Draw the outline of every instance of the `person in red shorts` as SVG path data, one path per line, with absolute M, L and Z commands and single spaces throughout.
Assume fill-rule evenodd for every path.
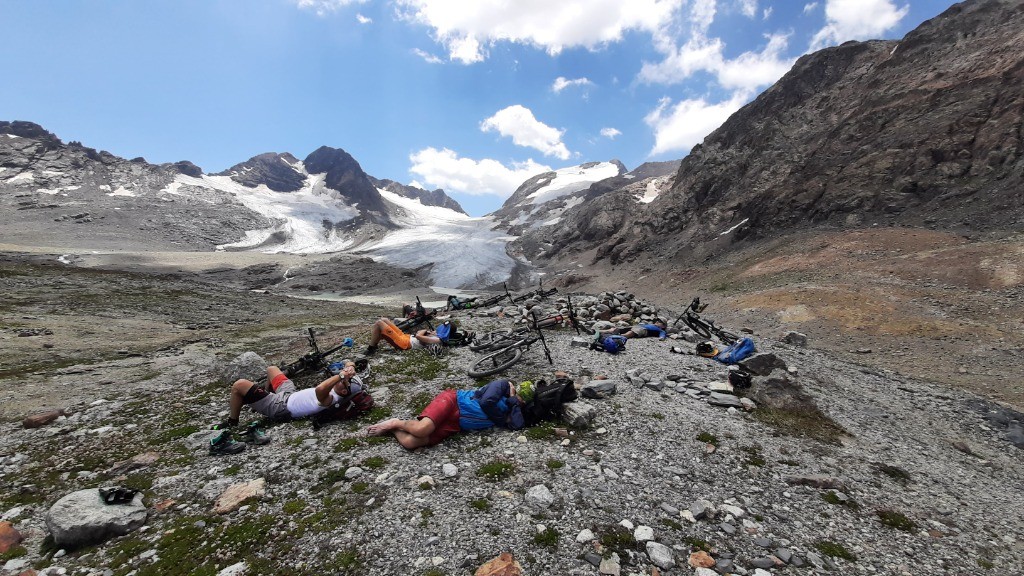
M 398 350 L 407 350 L 419 348 L 442 343 L 433 331 L 424 329 L 419 331 L 414 335 L 404 333 L 391 319 L 381 317 L 371 328 L 371 335 L 369 343 L 364 355 L 368 356 L 372 355 L 377 351 L 379 343 L 382 339 Z
M 367 430 L 367 435 L 376 436 L 392 433 L 402 446 L 410 450 L 425 446 L 433 446 L 455 433 L 465 430 L 481 430 L 497 426 L 515 430 L 523 427 L 522 401 L 518 396 L 514 385 L 508 380 L 497 380 L 474 390 L 445 390 L 436 396 L 415 420 L 389 419 L 370 426 Z

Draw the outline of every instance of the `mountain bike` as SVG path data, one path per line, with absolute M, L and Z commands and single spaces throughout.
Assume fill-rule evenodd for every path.
M 695 297 L 691 303 L 675 321 L 672 325 L 677 325 L 680 319 L 697 334 L 705 338 L 711 338 L 713 334 L 722 342 L 726 344 L 732 344 L 739 340 L 740 336 L 717 326 L 713 320 L 703 318 L 699 315 L 707 308 L 708 304 L 701 304 L 699 297 Z
M 539 341 L 543 347 L 546 359 L 550 364 L 554 364 L 543 335 L 542 327 L 527 328 L 514 340 L 510 340 L 505 347 L 495 350 L 477 359 L 469 369 L 468 374 L 471 378 L 478 378 L 499 373 L 515 364 L 521 360 L 524 352 L 534 344 Z M 538 322 L 534 314 L 534 325 Z
M 571 323 L 577 334 L 581 334 L 578 317 L 569 297 L 567 297 L 568 314 L 557 313 L 538 319 L 535 314 L 526 326 L 490 332 L 475 337 L 469 345 L 470 350 L 476 352 L 493 351 L 507 347 L 519 340 L 536 328 L 549 328 L 558 326 L 567 321 Z
M 444 309 L 436 309 L 426 310 L 422 303 L 417 295 L 414 312 L 409 316 L 395 323 L 398 328 L 404 331 L 409 331 L 414 330 L 421 325 L 426 324 L 432 331 L 434 327 L 430 321 L 440 312 Z
M 504 293 L 489 297 L 483 300 L 479 300 L 479 297 L 463 298 L 461 299 L 455 296 L 451 295 L 447 297 L 447 304 L 445 310 L 458 310 L 487 308 L 492 307 L 507 298 L 511 301 L 513 297 L 509 292 L 506 284 L 503 283 L 505 289 Z
M 327 350 L 321 351 L 314 330 L 311 326 L 306 337 L 311 350 L 295 361 L 278 367 L 288 378 L 294 379 L 317 373 L 330 374 L 330 366 L 329 357 L 344 348 L 351 348 L 354 343 L 351 338 L 346 338 L 339 344 Z M 366 359 L 361 358 L 356 360 L 356 372 L 363 372 L 369 363 Z
M 528 292 L 516 297 L 510 297 L 513 304 L 516 304 L 534 297 L 542 299 L 557 293 L 557 288 L 552 288 L 548 290 L 545 290 L 541 281 L 538 288 L 534 291 Z

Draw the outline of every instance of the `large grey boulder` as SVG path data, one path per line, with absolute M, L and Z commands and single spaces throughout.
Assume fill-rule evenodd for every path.
M 231 384 L 240 379 L 246 379 L 255 382 L 266 375 L 267 363 L 260 355 L 252 351 L 248 351 L 238 356 L 223 368 L 220 375 L 220 380 L 228 384 Z
M 785 362 L 772 353 L 758 353 L 740 362 L 738 366 L 751 373 L 760 376 L 765 376 L 770 374 L 772 370 L 777 368 L 782 370 L 786 370 L 787 366 Z
M 142 493 L 137 494 L 131 503 L 108 505 L 103 502 L 96 488 L 77 491 L 63 497 L 52 506 L 46 515 L 45 522 L 56 544 L 60 547 L 73 548 L 101 542 L 111 537 L 126 534 L 144 525 L 146 521 L 148 513 L 142 502 Z
M 596 399 L 605 398 L 616 393 L 619 381 L 612 379 L 607 379 L 603 380 L 592 380 L 580 389 L 580 395 L 586 398 Z
M 584 402 L 576 402 L 564 403 L 562 418 L 565 423 L 570 426 L 580 428 L 587 427 L 597 417 L 597 411 L 595 407 Z

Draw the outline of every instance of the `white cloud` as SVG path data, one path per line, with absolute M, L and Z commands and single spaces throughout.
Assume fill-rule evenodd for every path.
M 618 129 L 611 127 L 607 127 L 600 130 L 600 134 L 604 137 L 611 139 L 613 139 L 617 136 L 623 134 Z
M 768 39 L 768 45 L 760 52 L 746 52 L 734 59 L 724 61 L 716 71 L 719 84 L 728 89 L 736 89 L 752 92 L 760 87 L 771 85 L 780 78 L 792 67 L 794 59 L 787 58 L 782 55 L 788 44 L 788 35 L 770 35 Z
M 429 27 L 437 41 L 447 47 L 451 59 L 467 64 L 483 61 L 487 56 L 489 47 L 499 42 L 513 42 L 536 46 L 555 56 L 565 48 L 578 47 L 593 49 L 621 40 L 626 32 L 637 31 L 653 33 L 671 22 L 673 16 L 684 4 L 685 0 L 527 0 L 475 0 L 471 2 L 456 0 L 396 0 L 401 16 Z M 710 0 L 698 0 L 706 5 Z
M 746 16 L 750 18 L 754 18 L 757 14 L 758 0 L 740 0 L 740 8 L 742 13 Z
M 771 17 L 771 16 L 773 12 L 773 7 L 769 6 L 763 10 L 762 17 L 763 20 L 766 20 Z
M 807 14 L 813 11 L 817 8 L 818 4 L 818 2 L 813 2 L 806 4 L 803 8 L 803 14 Z
M 482 122 L 480 127 L 483 132 L 496 131 L 501 135 L 511 137 L 514 144 L 521 146 L 534 148 L 548 156 L 553 156 L 563 160 L 568 159 L 571 155 L 569 151 L 561 141 L 561 137 L 564 132 L 538 121 L 530 110 L 520 105 L 513 105 L 499 111 Z
M 477 160 L 459 157 L 457 153 L 447 148 L 439 150 L 431 146 L 410 155 L 410 172 L 421 177 L 425 184 L 419 184 L 417 180 L 415 185 L 424 189 L 443 188 L 449 192 L 457 192 L 473 195 L 491 195 L 506 199 L 526 180 L 540 173 L 551 171 L 550 167 L 537 163 L 530 159 L 525 162 L 515 163 L 509 167 L 496 160 L 490 159 Z
M 747 97 L 737 92 L 729 100 L 712 104 L 702 98 L 685 100 L 673 105 L 670 99 L 664 98 L 660 101 L 658 107 L 647 115 L 644 120 L 654 130 L 655 144 L 650 153 L 654 155 L 665 152 L 688 150 L 699 143 L 745 103 Z
M 362 24 L 369 24 L 373 22 L 372 18 L 367 17 L 362 14 L 356 14 L 356 18 L 359 23 Z
M 413 49 L 413 53 L 421 58 L 428 63 L 433 64 L 439 64 L 444 62 L 444 60 L 433 54 L 427 52 L 418 48 Z
M 564 77 L 557 77 L 552 86 L 552 90 L 557 93 L 558 93 L 570 86 L 590 86 L 594 83 L 585 77 L 569 80 Z
M 301 9 L 311 10 L 318 16 L 322 17 L 352 4 L 360 3 L 364 3 L 368 0 L 293 0 L 297 7 Z
M 841 43 L 850 40 L 864 40 L 878 37 L 898 24 L 909 13 L 909 4 L 898 9 L 892 0 L 827 0 L 825 5 L 826 25 L 813 36 L 811 43 L 811 50 L 817 50 L 827 46 Z
M 691 23 L 696 31 L 703 33 L 707 31 L 710 26 L 713 22 L 717 9 L 717 5 L 716 0 L 695 0 L 690 12 L 691 16 Z

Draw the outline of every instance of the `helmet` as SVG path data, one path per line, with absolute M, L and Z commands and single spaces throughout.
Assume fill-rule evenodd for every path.
M 707 341 L 696 344 L 696 353 L 701 356 L 706 357 L 711 357 L 716 356 L 719 352 L 712 342 Z

